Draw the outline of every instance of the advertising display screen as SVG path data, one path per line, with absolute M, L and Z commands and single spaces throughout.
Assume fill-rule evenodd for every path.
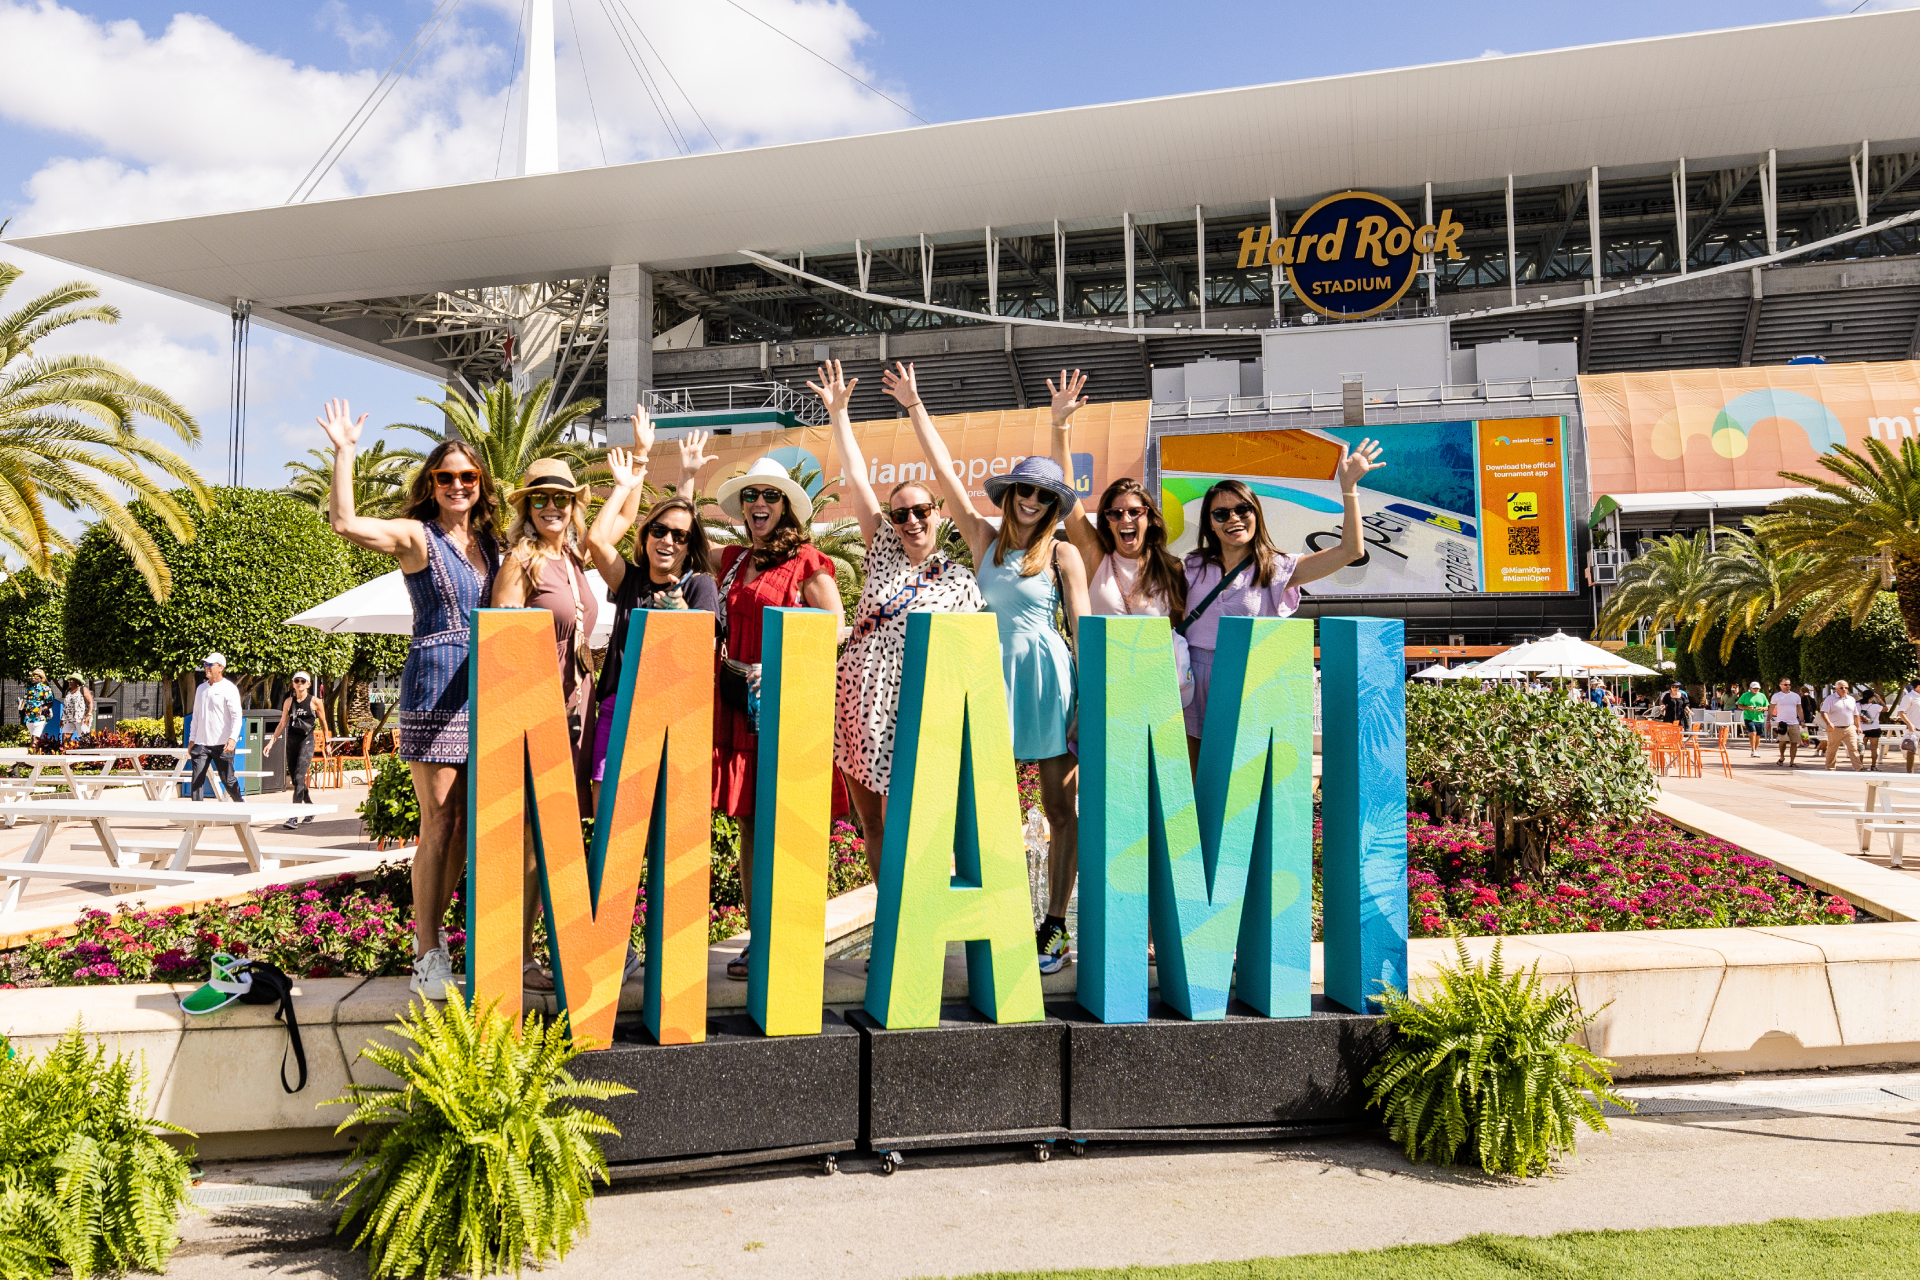
M 1564 418 L 1548 417 L 1162 437 L 1159 445 L 1162 504 L 1176 554 L 1196 548 L 1205 492 L 1220 479 L 1238 479 L 1255 492 L 1273 540 L 1286 552 L 1318 551 L 1339 545 L 1343 506 L 1335 470 L 1344 450 L 1369 437 L 1382 443 L 1385 465 L 1358 488 L 1366 548 L 1361 560 L 1312 585 L 1309 594 L 1335 596 L 1427 595 L 1573 591 L 1571 513 Z

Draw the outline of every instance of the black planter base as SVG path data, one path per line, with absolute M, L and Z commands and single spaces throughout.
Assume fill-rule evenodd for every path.
M 1074 1003 L 1048 1006 L 1068 1029 L 1067 1123 L 1075 1138 L 1128 1134 L 1140 1140 L 1284 1136 L 1304 1125 L 1365 1123 L 1364 1075 L 1390 1042 L 1391 1031 L 1381 1016 L 1352 1014 L 1316 995 L 1310 1017 L 1267 1020 L 1235 1002 L 1222 1021 L 1190 1022 L 1157 1002 L 1144 1023 L 1102 1024 Z
M 846 1015 L 861 1040 L 861 1093 L 865 1100 L 860 1138 L 872 1150 L 886 1152 L 919 1148 L 1032 1142 L 1043 1145 L 1065 1137 L 1065 1023 L 1055 1016 L 1038 1023 L 996 1024 L 967 1004 L 943 1005 L 940 1025 L 931 1028 L 887 1030 L 860 1009 Z
M 766 1037 L 745 1013 L 710 1015 L 704 1043 L 661 1046 L 651 1040 L 638 1018 L 620 1020 L 611 1047 L 579 1056 L 570 1067 L 576 1077 L 624 1084 L 637 1092 L 589 1105 L 617 1125 L 621 1135 L 602 1144 L 609 1163 L 628 1178 L 853 1150 L 858 1140 L 861 1114 L 861 1038 L 830 1010 L 818 1036 Z

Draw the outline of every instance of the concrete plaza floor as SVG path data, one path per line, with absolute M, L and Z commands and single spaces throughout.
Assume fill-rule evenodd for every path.
M 1740 1109 L 1614 1120 L 1611 1135 L 1583 1135 L 1576 1155 L 1549 1178 L 1520 1183 L 1411 1164 L 1380 1135 L 1307 1142 L 1192 1145 L 1095 1144 L 1084 1159 L 1062 1153 L 1044 1165 L 1012 1147 L 911 1155 L 900 1173 L 883 1177 L 871 1158 L 847 1157 L 835 1177 L 808 1163 L 622 1185 L 596 1199 L 590 1234 L 554 1273 L 564 1276 L 867 1277 L 959 1276 L 991 1270 L 1168 1264 L 1448 1241 L 1482 1231 L 1542 1235 L 1565 1230 L 1720 1224 L 1920 1209 L 1920 1103 L 1897 1098 L 1833 1105 L 1836 1092 L 1868 1097 L 1891 1087 L 1920 1097 L 1920 1073 L 1831 1073 L 1793 1078 L 1755 1076 L 1732 1082 L 1668 1082 L 1634 1092 L 1669 1099 L 1707 1096 Z M 365 1275 L 363 1258 L 332 1233 L 335 1211 L 312 1201 L 209 1204 L 207 1216 L 191 1218 L 169 1273 L 197 1277 Z M 297 1186 L 333 1176 L 332 1160 L 213 1166 L 197 1195 L 206 1200 L 285 1194 L 245 1183 Z M 1812 1101 L 1788 1108 L 1779 1095 L 1797 1091 Z

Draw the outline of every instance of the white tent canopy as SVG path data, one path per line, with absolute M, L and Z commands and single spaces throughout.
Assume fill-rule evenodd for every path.
M 1614 653 L 1557 631 L 1553 636 L 1515 647 L 1480 664 L 1475 674 L 1485 676 L 1511 676 L 1536 673 L 1560 676 L 1596 676 L 1607 677 L 1657 674 Z
M 401 571 L 395 570 L 287 619 L 288 624 L 305 626 L 331 633 L 361 633 L 411 635 L 414 616 Z M 590 644 L 594 649 L 605 647 L 611 634 L 614 610 L 606 601 L 606 585 L 597 570 L 589 570 L 584 577 L 592 597 L 601 603 Z

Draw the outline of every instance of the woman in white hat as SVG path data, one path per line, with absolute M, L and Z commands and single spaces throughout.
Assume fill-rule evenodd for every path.
M 586 578 L 585 517 L 587 485 L 575 482 L 570 466 L 559 458 L 537 459 L 528 466 L 521 485 L 506 496 L 513 514 L 501 567 L 494 581 L 491 607 L 544 609 L 551 614 L 562 692 L 565 699 L 579 813 L 583 818 L 591 815 L 591 745 L 594 739 L 593 665 L 589 642 L 599 614 L 597 600 Z M 523 985 L 534 990 L 553 990 L 552 975 L 534 962 L 531 945 L 537 866 L 530 827 L 525 842 L 527 890 L 523 897 Z
M 866 543 L 865 580 L 849 637 L 838 662 L 834 759 L 846 780 L 849 797 L 861 823 L 866 859 L 875 881 L 879 879 L 885 815 L 905 659 L 907 618 L 913 612 L 980 612 L 985 605 L 972 571 L 950 558 L 936 546 L 939 517 L 935 496 L 925 482 L 910 479 L 894 486 L 883 505 L 858 464 L 847 468 L 848 498 Z M 819 367 L 820 382 L 808 384 L 828 410 L 836 449 L 842 459 L 859 459 L 848 408 L 857 379 L 847 382 L 836 360 Z
M 293 789 L 293 804 L 311 804 L 308 777 L 316 742 L 324 742 L 328 736 L 324 703 L 313 692 L 310 674 L 298 670 L 291 678 L 291 691 L 283 701 L 279 720 L 262 751 L 263 758 L 271 755 L 276 741 L 284 735 L 287 744 L 286 757 L 287 775 Z M 289 817 L 283 825 L 290 830 L 301 822 L 312 823 L 312 814 L 303 818 Z
M 899 363 L 882 375 L 886 391 L 905 407 L 931 469 L 943 489 L 951 517 L 972 551 L 978 588 L 998 623 L 1015 759 L 1038 763 L 1043 806 L 1050 826 L 1048 911 L 1036 937 L 1041 972 L 1051 974 L 1066 966 L 1069 948 L 1065 917 L 1077 873 L 1077 760 L 1068 750 L 1075 695 L 1072 653 L 1055 627 L 1056 612 L 1063 613 L 1070 631 L 1089 610 L 1084 563 L 1072 544 L 1054 539 L 1054 528 L 1077 497 L 1060 465 L 1050 457 L 1028 456 L 1006 474 L 986 478 L 987 497 L 1000 507 L 1001 523 L 998 529 L 977 509 L 921 399 L 912 364 Z
M 763 613 L 767 607 L 807 607 L 830 611 L 840 623 L 842 606 L 831 561 L 811 543 L 812 498 L 778 461 L 763 456 L 743 474 L 722 482 L 715 499 L 725 513 L 742 523 L 747 543 L 722 548 L 719 590 L 726 616 L 718 695 L 715 701 L 713 807 L 736 819 L 740 827 L 740 881 L 751 927 L 754 812 L 757 754 L 757 708 Z M 746 950 L 727 965 L 728 977 L 744 981 L 748 973 Z

